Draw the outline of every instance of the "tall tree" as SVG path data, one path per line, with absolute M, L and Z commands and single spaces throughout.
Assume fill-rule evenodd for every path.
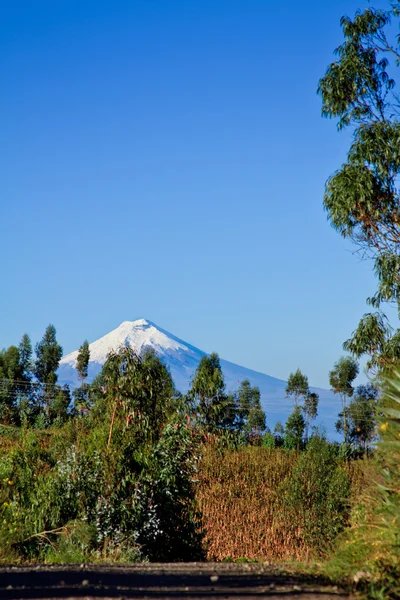
M 279 447 L 280 446 L 282 446 L 284 439 L 284 431 L 285 433 L 284 427 L 281 422 L 282 421 L 277 421 L 275 425 L 273 434 L 275 439 L 275 445 Z
M 237 392 L 237 398 L 238 430 L 244 432 L 247 438 L 259 435 L 266 429 L 266 417 L 261 405 L 261 396 L 259 388 L 256 386 L 252 387 L 249 380 L 243 380 Z
M 336 424 L 336 428 L 339 432 L 343 431 L 345 420 L 347 424 L 349 440 L 357 447 L 362 448 L 364 453 L 377 438 L 377 414 L 378 390 L 374 385 L 370 383 L 366 385 L 361 385 L 357 387 L 345 413 L 343 412 L 339 414 L 339 418 Z
M 154 441 L 158 439 L 164 424 L 166 420 L 175 406 L 174 385 L 169 371 L 152 350 L 147 350 L 139 357 L 130 346 L 123 346 L 115 351 L 110 352 L 102 371 L 102 379 L 104 383 L 104 393 L 106 397 L 106 403 L 99 403 L 102 411 L 106 410 L 110 413 L 109 448 L 113 434 L 114 424 L 123 414 L 127 428 L 131 423 L 140 421 L 147 433 L 148 438 Z M 94 412 L 98 413 L 95 405 Z
M 294 402 L 294 407 L 298 406 L 299 399 L 305 397 L 309 392 L 309 385 L 307 376 L 302 373 L 300 369 L 297 369 L 295 373 L 290 373 L 287 384 L 286 389 L 286 396 L 292 398 Z
M 81 415 L 86 414 L 89 407 L 89 402 L 90 386 L 84 382 L 88 374 L 88 366 L 90 358 L 90 352 L 88 340 L 84 340 L 83 344 L 79 348 L 76 364 L 78 375 L 80 382 L 80 386 L 73 390 L 74 404 L 76 409 Z
M 343 423 L 343 433 L 345 443 L 349 442 L 348 441 L 347 406 L 347 399 L 353 396 L 354 389 L 352 384 L 359 372 L 359 367 L 357 362 L 352 357 L 348 356 L 349 357 L 342 357 L 334 364 L 334 368 L 329 374 L 329 379 L 332 390 L 334 393 L 339 395 L 342 403 Z
M 385 11 L 370 8 L 357 12 L 354 18 L 342 17 L 341 22 L 345 41 L 336 49 L 337 59 L 329 67 L 319 83 L 319 92 L 322 98 L 322 115 L 338 118 L 338 128 L 352 127 L 352 142 L 345 164 L 327 180 L 324 203 L 331 225 L 344 237 L 354 241 L 363 257 L 372 258 L 378 283 L 376 293 L 366 301 L 378 311 L 366 314 L 343 347 L 358 357 L 364 354 L 369 355 L 368 366 L 386 370 L 400 361 L 400 330 L 392 331 L 382 310 L 382 305 L 387 302 L 397 304 L 400 315 L 400 200 L 398 184 L 400 172 L 399 140 L 400 136 L 400 107 L 392 74 L 400 59 L 400 37 L 391 35 L 389 28 L 391 20 L 400 18 L 400 2 L 392 2 L 392 9 Z
M 25 333 L 23 336 L 19 345 L 19 357 L 20 371 L 21 381 L 28 383 L 31 381 L 32 377 L 33 368 L 32 353 L 32 346 L 31 341 L 29 335 Z
M 34 374 L 41 385 L 42 389 L 38 394 L 38 408 L 40 411 L 42 403 L 45 406 L 46 418 L 38 420 L 47 426 L 50 422 L 50 408 L 56 392 L 57 371 L 63 351 L 56 338 L 56 328 L 50 324 L 46 329 L 42 339 L 35 347 L 36 359 L 34 369 Z
M 262 434 L 266 428 L 266 416 L 261 406 L 261 396 L 259 388 L 255 385 L 252 389 L 252 403 L 251 408 L 248 415 L 247 421 L 247 425 L 251 433 L 258 435 Z
M 11 346 L 7 349 L 0 351 L 0 419 L 7 424 L 16 422 L 17 418 L 17 407 L 21 374 L 20 357 L 19 349 L 15 346 Z
M 36 407 L 35 397 L 36 387 L 32 380 L 34 365 L 32 355 L 32 344 L 29 336 L 26 332 L 22 338 L 18 348 L 19 349 L 20 381 L 18 385 L 19 394 L 18 395 L 18 404 L 19 418 L 22 423 L 27 426 L 33 419 Z
M 304 398 L 302 409 L 303 414 L 305 419 L 305 441 L 308 441 L 310 421 L 316 419 L 318 412 L 319 396 L 317 393 L 309 391 Z
M 69 386 L 66 384 L 62 387 L 57 386 L 54 394 L 54 398 L 51 405 L 51 414 L 53 425 L 61 426 L 68 418 L 68 412 L 71 401 L 71 397 L 70 390 Z
M 76 364 L 76 368 L 78 372 L 78 376 L 82 384 L 87 377 L 88 373 L 88 366 L 90 358 L 90 353 L 89 344 L 87 340 L 85 340 L 79 349 Z
M 46 329 L 42 339 L 35 347 L 36 357 L 34 372 L 35 376 L 41 384 L 45 384 L 54 385 L 57 381 L 57 376 L 56 372 L 59 366 L 63 351 L 56 338 L 56 328 L 50 324 Z
M 210 356 L 203 356 L 194 374 L 189 395 L 193 399 L 196 404 L 200 420 L 207 432 L 214 432 L 222 426 L 226 415 L 227 401 L 227 397 L 225 393 L 225 384 L 218 354 L 213 352 Z
M 289 416 L 285 425 L 284 434 L 284 447 L 291 449 L 295 449 L 300 450 L 302 446 L 305 426 L 305 422 L 301 410 L 299 406 L 295 406 L 294 410 Z

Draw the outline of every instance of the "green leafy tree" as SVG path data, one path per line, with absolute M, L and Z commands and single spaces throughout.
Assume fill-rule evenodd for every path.
M 48 325 L 41 341 L 35 346 L 36 358 L 34 372 L 35 376 L 41 384 L 45 384 L 54 385 L 57 381 L 57 376 L 56 372 L 59 366 L 63 351 L 56 338 L 56 328 L 52 325 Z
M 302 373 L 300 369 L 297 369 L 295 373 L 290 373 L 287 384 L 286 389 L 286 396 L 292 398 L 294 402 L 294 407 L 298 406 L 299 399 L 305 397 L 309 392 L 309 385 L 307 376 Z
M 243 380 L 240 385 L 237 394 L 238 415 L 240 422 L 240 428 L 242 429 L 244 426 L 251 409 L 253 400 L 252 388 L 249 380 Z
M 343 432 L 345 420 L 347 425 L 349 441 L 353 443 L 356 447 L 361 448 L 365 453 L 377 437 L 377 415 L 378 389 L 372 384 L 358 386 L 345 412 L 340 413 L 336 426 L 337 431 Z
M 76 364 L 78 375 L 80 382 L 80 386 L 73 391 L 74 402 L 76 410 L 81 414 L 86 413 L 89 407 L 89 398 L 90 386 L 84 382 L 88 374 L 88 368 L 90 357 L 90 352 L 88 340 L 85 340 L 79 349 Z
M 319 396 L 315 393 L 310 391 L 308 377 L 302 373 L 299 368 L 295 373 L 290 373 L 286 388 L 286 396 L 293 399 L 295 408 L 300 406 L 302 412 L 305 420 L 305 425 L 304 430 L 306 442 L 308 438 L 310 421 L 316 418 L 318 410 Z M 300 399 L 302 399 L 302 403 L 298 404 Z
M 20 371 L 19 376 L 21 377 L 21 381 L 25 383 L 30 383 L 32 378 L 33 372 L 32 347 L 31 341 L 29 335 L 25 333 L 22 338 L 18 348 L 19 350 L 19 359 Z
M 34 391 L 34 387 L 31 382 L 32 374 L 32 348 L 29 336 L 25 333 L 18 347 L 12 345 L 7 349 L 0 352 L 0 412 L 3 422 L 8 423 L 20 424 L 21 420 L 21 410 L 24 409 L 27 413 L 31 411 L 31 406 L 33 399 Z
M 0 351 L 0 418 L 2 422 L 8 424 L 17 422 L 17 408 L 20 382 L 22 377 L 21 370 L 19 349 L 15 346 L 11 346 L 7 349 Z
M 121 412 L 127 415 L 127 426 L 132 421 L 140 421 L 143 425 L 142 430 L 146 429 L 148 438 L 154 441 L 159 437 L 165 420 L 173 409 L 174 387 L 169 371 L 152 350 L 147 350 L 139 357 L 130 346 L 124 346 L 110 353 L 102 371 L 102 378 L 104 382 L 103 391 L 106 397 L 106 403 L 100 403 L 100 409 L 102 413 L 105 409 L 111 412 L 110 420 L 109 441 L 110 446 L 113 433 L 114 423 L 117 417 Z
M 237 392 L 237 416 L 238 414 L 237 426 L 240 432 L 243 432 L 248 439 L 252 436 L 260 436 L 264 431 L 266 427 L 266 417 L 261 405 L 261 396 L 259 388 L 256 386 L 252 387 L 249 380 L 243 380 Z
M 79 349 L 76 364 L 76 368 L 78 372 L 78 376 L 81 382 L 81 383 L 87 378 L 88 372 L 88 366 L 90 358 L 90 353 L 89 344 L 87 340 L 85 340 Z
M 56 338 L 56 328 L 52 325 L 48 325 L 41 341 L 37 343 L 35 348 L 36 358 L 34 369 L 34 373 L 38 381 L 42 387 L 39 397 L 39 410 L 41 409 L 41 405 L 44 404 L 44 408 L 47 414 L 46 418 L 41 419 L 40 422 L 48 425 L 50 417 L 50 408 L 56 389 L 55 385 L 57 381 L 57 371 L 63 351 Z
M 227 405 L 227 397 L 225 393 L 225 384 L 218 354 L 213 352 L 210 356 L 203 356 L 194 374 L 188 395 L 195 402 L 200 422 L 207 432 L 215 432 L 223 426 L 226 417 Z
M 26 426 L 34 419 L 36 408 L 36 399 L 35 395 L 36 389 L 36 385 L 32 380 L 34 367 L 32 347 L 31 341 L 29 335 L 25 332 L 18 347 L 19 351 L 19 357 L 20 371 L 19 375 L 20 379 L 19 388 L 18 407 L 21 422 L 23 421 Z
M 354 18 L 342 17 L 341 22 L 345 41 L 336 49 L 337 59 L 329 67 L 319 83 L 319 92 L 322 98 L 322 112 L 324 116 L 338 119 L 338 128 L 351 127 L 352 141 L 345 164 L 327 180 L 324 203 L 331 224 L 342 236 L 355 242 L 362 256 L 372 258 L 378 283 L 375 295 L 366 301 L 378 311 L 366 314 L 343 347 L 356 356 L 369 355 L 369 368 L 389 369 L 400 360 L 400 331 L 391 329 L 382 310 L 383 303 L 395 303 L 400 308 L 400 211 L 398 182 L 400 173 L 399 137 L 400 133 L 400 109 L 392 73 L 400 58 L 399 37 L 393 37 L 388 30 L 391 20 L 399 18 L 399 2 L 394 2 L 391 10 L 384 11 L 371 8 L 357 12 Z
M 252 389 L 252 404 L 247 419 L 247 426 L 250 432 L 255 435 L 259 436 L 263 433 L 266 428 L 266 416 L 261 406 L 261 396 L 259 388 L 255 386 Z
M 301 450 L 303 443 L 303 439 L 305 427 L 305 423 L 303 415 L 301 410 L 299 406 L 295 406 L 294 410 L 289 416 L 285 425 L 284 436 L 284 447 L 290 449 L 294 449 Z
M 309 391 L 304 398 L 303 404 L 301 408 L 305 419 L 305 438 L 306 442 L 308 441 L 310 421 L 316 419 L 318 412 L 319 396 L 317 393 Z
M 359 367 L 357 362 L 350 356 L 348 357 L 341 357 L 335 364 L 333 369 L 329 374 L 329 379 L 332 390 L 334 393 L 339 395 L 342 403 L 343 425 L 342 429 L 345 443 L 348 442 L 347 406 L 347 402 L 348 398 L 352 397 L 354 392 L 353 383 L 359 372 Z
M 71 403 L 71 395 L 70 390 L 67 384 L 62 387 L 57 386 L 51 408 L 52 425 L 58 427 L 64 424 L 68 420 L 70 403 Z
M 284 437 L 285 430 L 284 427 L 280 421 L 277 421 L 275 425 L 273 434 L 274 434 L 275 441 L 275 445 L 279 447 L 283 445 Z

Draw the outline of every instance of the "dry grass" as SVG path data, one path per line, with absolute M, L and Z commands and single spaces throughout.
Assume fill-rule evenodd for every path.
M 196 497 L 202 516 L 202 523 L 206 533 L 207 555 L 210 560 L 238 559 L 289 560 L 303 561 L 309 559 L 315 552 L 315 548 L 305 533 L 304 519 L 313 518 L 304 509 L 304 504 L 300 506 L 288 499 L 288 490 L 296 469 L 298 482 L 300 453 L 278 449 L 269 449 L 257 447 L 244 447 L 236 451 L 228 451 L 220 455 L 210 446 L 205 449 L 200 471 Z M 349 475 L 356 492 L 362 488 L 362 471 L 357 465 L 343 465 L 343 471 Z M 303 480 L 300 472 L 300 485 L 307 489 L 308 481 Z

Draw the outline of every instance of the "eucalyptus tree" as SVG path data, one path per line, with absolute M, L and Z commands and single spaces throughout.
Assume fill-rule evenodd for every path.
M 343 431 L 344 441 L 346 444 L 348 441 L 347 406 L 347 400 L 352 397 L 354 392 L 353 383 L 359 372 L 359 367 L 357 362 L 350 356 L 346 357 L 342 357 L 334 364 L 334 368 L 329 374 L 329 381 L 333 392 L 339 395 L 342 403 L 343 424 L 341 430 Z
M 261 434 L 266 429 L 266 417 L 261 405 L 261 396 L 259 388 L 255 386 L 252 387 L 249 380 L 243 380 L 240 385 L 237 394 L 237 403 L 238 429 L 244 432 L 247 438 L 248 438 L 255 434 Z
M 87 410 L 89 402 L 89 386 L 84 382 L 88 375 L 88 368 L 90 357 L 90 352 L 88 340 L 84 340 L 78 351 L 78 354 L 76 364 L 76 368 L 78 373 L 78 377 L 80 381 L 80 387 L 75 389 L 73 392 L 75 407 L 82 414 Z
M 218 354 L 214 352 L 208 356 L 204 354 L 193 376 L 190 389 L 188 393 L 189 398 L 191 398 L 195 405 L 200 423 L 207 432 L 215 432 L 222 427 L 226 419 L 226 414 L 230 407 L 230 403 L 225 391 L 225 384 Z
M 35 348 L 36 358 L 34 366 L 34 374 L 40 384 L 42 389 L 39 395 L 39 406 L 44 403 L 45 413 L 49 416 L 52 402 L 56 393 L 58 393 L 58 388 L 56 388 L 57 376 L 57 371 L 63 352 L 63 350 L 56 337 L 56 328 L 50 324 L 46 329 L 41 341 L 36 344 Z
M 77 357 L 76 368 L 78 372 L 78 376 L 82 384 L 87 377 L 88 373 L 88 366 L 90 358 L 90 352 L 88 340 L 84 340 L 83 344 L 79 348 Z
M 400 360 L 400 332 L 392 330 L 383 311 L 384 303 L 394 303 L 400 312 L 400 201 L 399 190 L 400 160 L 400 103 L 395 88 L 394 72 L 400 61 L 400 39 L 390 28 L 391 21 L 399 19 L 400 2 L 396 0 L 385 11 L 369 8 L 357 12 L 354 18 L 342 17 L 341 22 L 345 41 L 336 49 L 337 59 L 330 64 L 318 87 L 322 100 L 322 116 L 338 119 L 338 130 L 351 128 L 352 140 L 345 163 L 328 179 L 325 190 L 324 205 L 332 226 L 345 238 L 352 240 L 363 257 L 372 259 L 377 282 L 376 293 L 366 300 L 374 310 L 366 314 L 343 347 L 357 357 L 369 355 L 368 366 L 380 369 L 389 368 Z
M 309 391 L 309 386 L 308 377 L 302 373 L 300 369 L 297 369 L 295 373 L 290 373 L 288 379 L 285 391 L 286 391 L 286 397 L 289 397 L 293 399 L 294 405 L 297 408 L 299 401 L 300 398 L 305 398 Z
M 310 421 L 316 419 L 318 412 L 319 396 L 317 393 L 309 391 L 306 395 L 303 402 L 302 411 L 304 416 L 305 422 L 305 441 L 308 442 Z
M 348 431 L 348 439 L 356 446 L 366 452 L 371 445 L 377 438 L 377 414 L 378 392 L 377 387 L 370 383 L 358 386 L 355 391 L 354 395 L 345 411 L 339 414 L 339 418 L 336 424 L 337 431 L 343 431 L 344 423 L 346 420 Z

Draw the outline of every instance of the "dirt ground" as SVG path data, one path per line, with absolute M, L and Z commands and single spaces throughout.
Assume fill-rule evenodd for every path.
M 334 586 L 326 584 L 311 577 L 298 577 L 265 565 L 253 564 L 219 563 L 186 563 L 182 564 L 110 565 L 103 564 L 36 566 L 0 566 L 0 598 L 11 599 L 25 599 L 32 598 L 50 599 L 135 598 L 147 598 L 158 599 L 162 598 L 213 599 L 234 599 L 243 598 L 247 600 L 264 597 L 270 600 L 329 600 L 350 599 L 350 595 Z

